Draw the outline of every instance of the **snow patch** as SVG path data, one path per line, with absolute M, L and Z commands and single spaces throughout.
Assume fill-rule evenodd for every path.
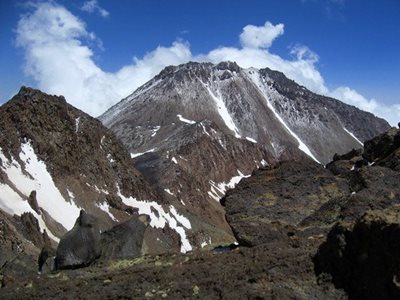
M 201 248 L 205 248 L 204 247 L 211 244 L 212 242 L 211 237 L 209 237 L 208 241 L 204 240 L 201 244 L 201 246 L 200 244 Z
M 351 132 L 344 127 L 342 128 L 352 137 L 362 146 L 364 146 L 364 144 Z
M 211 190 L 209 192 L 208 190 L 208 195 L 215 200 L 219 202 L 221 198 L 225 195 L 226 191 L 233 188 L 239 183 L 242 178 L 246 178 L 251 176 L 249 175 L 245 175 L 239 170 L 237 170 L 237 171 L 239 175 L 232 177 L 229 182 L 225 183 L 226 182 L 216 183 L 211 180 L 209 182 L 211 186 Z
M 155 152 L 156 150 L 156 148 L 153 148 L 151 149 L 141 153 L 130 153 L 130 155 L 132 159 L 142 155 L 146 153 Z
M 100 203 L 96 203 L 96 206 L 109 215 L 112 220 L 117 222 L 119 220 L 117 219 L 116 219 L 114 215 L 110 212 L 110 208 L 109 204 L 105 201 L 104 202 L 99 204 Z
M 31 191 L 36 190 L 38 205 L 49 213 L 53 219 L 60 223 L 69 231 L 74 226 L 76 218 L 79 216 L 80 208 L 70 199 L 66 200 L 62 195 L 56 186 L 44 162 L 39 160 L 35 153 L 30 141 L 28 141 L 21 144 L 21 150 L 19 157 L 25 166 L 25 170 L 30 176 L 25 175 L 21 166 L 17 160 L 13 159 L 10 161 L 0 152 L 0 158 L 3 162 L 2 167 L 9 179 L 18 190 L 27 197 L 30 195 Z
M 168 189 L 164 189 L 164 191 L 171 195 L 175 195 Z
M 156 126 L 153 130 L 152 128 L 152 132 L 151 137 L 153 137 L 157 134 L 158 130 L 162 127 L 160 126 Z
M 111 154 L 107 154 L 107 159 L 108 159 L 110 163 L 114 163 L 115 161 L 112 156 Z
M 11 215 L 16 215 L 20 216 L 24 213 L 30 212 L 38 221 L 39 227 L 42 233 L 45 229 L 49 237 L 58 243 L 59 239 L 49 230 L 44 221 L 41 215 L 38 215 L 30 206 L 28 202 L 20 197 L 12 188 L 7 185 L 0 183 L 0 209 Z M 0 149 L 0 155 L 1 153 L 1 147 Z
M 246 137 L 246 141 L 247 140 L 253 143 L 257 143 L 257 141 L 256 140 L 249 137 Z
M 196 122 L 192 120 L 187 119 L 183 117 L 181 116 L 183 115 L 177 114 L 177 116 L 181 122 L 183 122 L 189 124 L 195 124 Z
M 77 134 L 79 130 L 80 118 L 80 117 L 79 117 L 75 119 L 75 131 Z
M 170 228 L 176 231 L 180 235 L 181 241 L 181 252 L 185 253 L 192 250 L 192 247 L 187 237 L 185 228 L 187 229 L 191 229 L 191 224 L 189 220 L 183 216 L 178 214 L 176 210 L 172 205 L 169 207 L 170 211 L 166 212 L 163 207 L 159 204 L 153 201 L 140 201 L 135 198 L 131 197 L 126 197 L 121 193 L 118 184 L 117 186 L 118 196 L 122 199 L 123 203 L 130 206 L 138 209 L 140 214 L 145 214 L 149 216 L 151 220 L 149 225 L 155 228 L 164 228 L 167 223 Z

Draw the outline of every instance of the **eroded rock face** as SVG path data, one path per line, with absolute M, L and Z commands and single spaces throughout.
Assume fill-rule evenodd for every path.
M 236 189 L 229 191 L 222 202 L 225 206 L 227 219 L 233 230 L 240 244 L 251 246 L 286 238 L 299 230 L 298 226 L 309 216 L 329 201 L 334 201 L 349 194 L 349 185 L 344 179 L 335 177 L 329 170 L 311 160 L 305 159 L 301 161 L 287 161 L 279 163 L 272 167 L 264 168 L 254 172 L 253 176 L 242 180 Z
M 352 299 L 400 299 L 400 207 L 391 207 L 384 210 L 375 210 L 369 211 L 353 223 L 338 222 L 329 234 L 326 242 L 322 244 L 317 254 L 314 258 L 316 274 L 319 275 L 325 273 L 330 275 L 336 287 L 344 289 Z
M 58 246 L 56 254 L 55 263 L 56 269 L 61 269 L 76 268 L 89 265 L 91 263 L 101 255 L 101 238 L 98 220 L 93 216 L 82 210 L 73 228 L 62 237 Z

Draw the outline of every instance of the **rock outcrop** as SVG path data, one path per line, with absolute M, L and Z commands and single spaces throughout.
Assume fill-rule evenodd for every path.
M 383 210 L 369 210 L 362 217 L 351 223 L 343 222 L 336 224 L 329 234 L 326 242 L 322 244 L 317 254 L 314 258 L 316 274 L 323 278 L 328 274 L 337 288 L 344 289 L 351 299 L 400 299 L 400 259 L 399 255 L 400 249 L 400 209 L 396 205 Z

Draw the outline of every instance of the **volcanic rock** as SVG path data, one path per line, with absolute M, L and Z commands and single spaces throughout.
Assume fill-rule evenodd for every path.
M 144 233 L 149 223 L 149 217 L 145 215 L 141 215 L 137 217 L 136 216 L 125 222 L 115 226 L 111 229 L 101 234 L 101 255 L 102 259 L 123 259 L 137 257 L 142 255 L 142 248 Z
M 62 269 L 75 268 L 89 265 L 91 263 L 101 255 L 101 239 L 98 221 L 95 217 L 82 210 L 73 228 L 62 237 L 58 246 L 56 254 L 55 263 L 56 270 Z
M 400 250 L 400 209 L 396 205 L 383 210 L 372 210 L 367 212 L 360 218 L 353 223 L 339 222 L 331 231 L 326 242 L 322 244 L 317 254 L 314 258 L 316 274 L 322 277 L 324 273 L 330 275 L 335 286 L 346 291 L 351 299 L 398 299 L 400 295 L 400 259 L 398 254 Z

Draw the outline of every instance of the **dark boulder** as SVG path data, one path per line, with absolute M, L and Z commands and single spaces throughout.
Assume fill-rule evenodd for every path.
M 134 216 L 129 220 L 115 226 L 111 229 L 101 234 L 101 255 L 102 259 L 122 259 L 142 256 L 142 246 L 144 234 L 146 229 L 149 224 L 149 217 L 146 215 L 141 215 L 139 216 Z
M 101 237 L 98 222 L 96 218 L 82 210 L 73 228 L 63 236 L 58 246 L 56 253 L 55 265 L 56 269 L 66 269 L 87 266 L 100 256 L 101 252 Z

